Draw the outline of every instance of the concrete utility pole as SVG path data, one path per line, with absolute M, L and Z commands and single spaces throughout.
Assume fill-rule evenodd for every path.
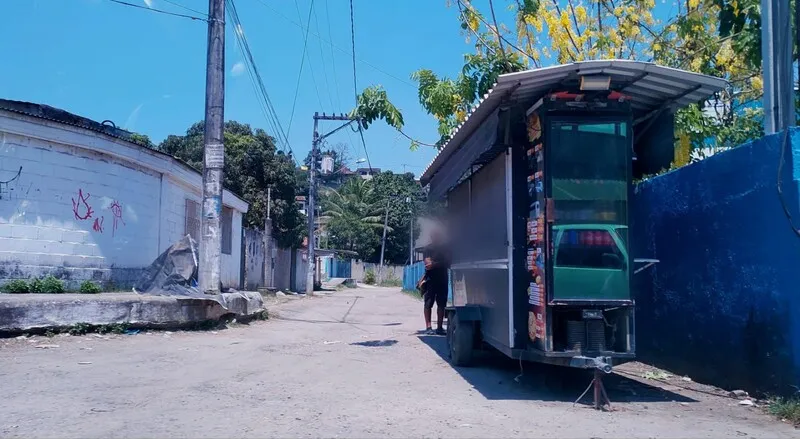
M 410 236 L 409 261 L 409 265 L 412 265 L 414 262 L 414 237 L 413 239 L 414 233 L 414 223 L 413 210 L 410 196 L 409 198 L 407 196 L 406 201 L 409 205 L 409 210 L 410 224 L 409 228 Z
M 789 0 L 761 0 L 762 46 L 762 63 L 764 91 L 763 95 L 764 123 L 765 134 L 776 133 L 795 125 L 794 96 L 793 69 L 792 64 L 793 43 L 791 21 L 793 15 L 789 9 Z
M 308 247 L 307 258 L 308 266 L 307 270 L 306 291 L 306 295 L 313 295 L 314 287 L 316 260 L 315 262 L 315 208 L 316 186 L 315 176 L 316 170 L 316 160 L 318 152 L 319 135 L 318 132 L 318 113 L 315 112 L 311 154 L 311 163 L 309 169 L 309 193 L 307 209 L 308 223 Z
M 271 187 L 268 187 L 267 214 L 265 222 L 265 259 L 269 265 L 266 268 L 265 277 L 269 278 L 268 284 L 268 288 L 274 288 L 274 260 L 272 244 L 272 231 L 271 208 Z
M 306 287 L 306 295 L 313 295 L 316 270 L 315 249 L 315 231 L 316 181 L 315 176 L 317 165 L 319 143 L 326 138 L 336 132 L 348 126 L 357 120 L 343 114 L 337 115 L 328 115 L 315 112 L 314 117 L 314 127 L 312 143 L 311 156 L 312 161 L 309 170 L 309 192 L 307 212 L 308 220 L 308 263 Z M 346 121 L 346 123 L 326 134 L 320 135 L 318 131 L 318 120 Z
M 383 282 L 384 264 L 384 255 L 386 239 L 388 223 L 388 218 L 389 208 L 391 197 L 388 197 L 386 202 L 385 215 L 383 230 L 381 249 L 379 269 L 379 284 Z
M 224 157 L 224 42 L 225 34 L 224 23 L 225 5 L 224 0 L 209 0 L 205 114 L 204 139 L 203 197 L 199 251 L 198 284 L 200 290 L 207 294 L 216 294 L 220 293 L 221 265 L 221 241 L 222 237 L 220 220 L 222 208 L 222 193 Z

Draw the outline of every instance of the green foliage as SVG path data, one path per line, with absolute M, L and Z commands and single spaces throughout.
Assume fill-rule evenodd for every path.
M 361 259 L 366 259 L 373 253 L 375 248 L 379 243 L 378 231 L 382 231 L 383 221 L 384 201 L 378 198 L 370 181 L 359 178 L 351 178 L 339 190 L 327 189 L 321 192 L 322 215 L 320 219 L 324 229 L 328 235 L 330 247 L 339 250 L 348 250 L 356 252 Z
M 304 221 L 295 204 L 295 197 L 298 193 L 298 178 L 292 158 L 277 150 L 273 139 L 264 130 L 258 129 L 253 130 L 249 125 L 229 120 L 225 125 L 224 141 L 225 147 L 224 184 L 226 188 L 240 196 L 251 205 L 244 219 L 244 226 L 262 228 L 266 217 L 267 188 L 272 187 L 271 213 L 274 229 L 274 235 L 282 247 L 290 247 L 300 245 L 304 231 Z M 169 135 L 156 149 L 181 159 L 197 170 L 202 170 L 204 122 L 198 122 L 191 126 L 183 136 Z
M 412 173 L 398 174 L 383 172 L 368 180 L 354 178 L 348 179 L 339 189 L 329 189 L 321 191 L 321 205 L 323 213 L 320 219 L 327 234 L 327 247 L 340 250 L 348 250 L 356 252 L 361 260 L 375 262 L 379 261 L 383 225 L 388 205 L 388 221 L 386 245 L 384 259 L 386 263 L 403 264 L 408 260 L 410 238 L 409 234 L 413 219 L 428 212 L 424 192 Z
M 101 288 L 96 284 L 92 281 L 86 280 L 80 284 L 79 293 L 84 294 L 98 294 L 101 292 Z
M 130 133 L 129 137 L 131 141 L 140 145 L 153 149 L 155 148 L 155 146 L 149 137 L 149 136 L 137 133 Z
M 43 284 L 41 279 L 32 279 L 29 286 L 30 293 L 35 294 L 40 294 L 44 292 L 43 289 Z
M 68 334 L 75 336 L 84 335 L 92 331 L 93 325 L 84 322 L 80 322 L 72 326 L 68 329 Z
M 374 271 L 370 269 L 367 269 L 364 275 L 364 282 L 369 285 L 374 285 L 376 282 L 376 275 Z
M 63 282 L 51 275 L 50 275 L 41 280 L 41 293 L 50 294 L 61 294 L 65 292 L 65 288 Z
M 390 273 L 386 278 L 382 280 L 380 286 L 385 287 L 401 287 L 402 285 L 402 280 L 396 277 L 395 277 Z
M 370 182 L 374 187 L 374 191 L 379 198 L 389 200 L 389 211 L 388 224 L 392 232 L 387 234 L 386 246 L 384 258 L 385 262 L 391 264 L 404 264 L 408 262 L 410 239 L 410 229 L 416 217 L 428 215 L 430 207 L 426 204 L 424 191 L 418 182 L 414 180 L 413 174 L 396 174 L 389 172 L 384 172 L 375 176 Z M 378 247 L 375 253 L 379 255 L 380 248 Z
M 796 398 L 787 399 L 779 398 L 769 402 L 768 410 L 771 414 L 796 426 L 800 426 L 800 399 Z
M 78 336 L 91 333 L 106 334 L 123 334 L 130 329 L 131 325 L 126 322 L 108 324 L 96 325 L 84 322 L 81 322 L 69 327 L 66 332 L 71 335 Z
M 30 292 L 30 288 L 28 283 L 24 280 L 20 279 L 16 279 L 9 282 L 2 286 L 2 293 L 15 294 L 25 294 Z
M 400 131 L 404 125 L 403 117 L 401 113 L 388 99 L 386 91 L 380 86 L 369 86 L 358 97 L 356 108 L 349 114 L 353 117 L 357 117 L 365 130 L 375 121 L 379 119 L 384 120 L 388 125 Z

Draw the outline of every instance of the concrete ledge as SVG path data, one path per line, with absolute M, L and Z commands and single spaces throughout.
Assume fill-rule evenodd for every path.
M 134 327 L 180 327 L 211 320 L 219 320 L 225 316 L 250 317 L 264 310 L 263 300 L 260 294 L 252 292 L 223 293 L 228 310 L 215 301 L 158 296 L 149 296 L 132 293 L 107 293 L 94 295 L 76 294 L 24 294 L 20 295 L 0 294 L 0 333 L 16 333 L 26 331 L 68 327 L 81 323 L 88 323 L 94 325 L 104 325 L 118 323 L 126 323 Z

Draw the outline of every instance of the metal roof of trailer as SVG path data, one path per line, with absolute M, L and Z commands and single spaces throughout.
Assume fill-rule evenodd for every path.
M 611 79 L 611 89 L 627 95 L 635 113 L 640 114 L 658 110 L 666 104 L 676 109 L 700 102 L 727 87 L 727 82 L 723 79 L 661 66 L 651 63 L 627 60 L 594 60 L 542 68 L 501 75 L 493 86 L 470 112 L 466 119 L 452 132 L 449 140 L 424 171 L 420 179 L 422 185 L 427 185 L 436 173 L 481 123 L 490 114 L 505 100 L 512 99 L 518 102 L 535 101 L 546 94 L 567 86 L 570 81 L 577 81 L 584 75 L 608 75 Z

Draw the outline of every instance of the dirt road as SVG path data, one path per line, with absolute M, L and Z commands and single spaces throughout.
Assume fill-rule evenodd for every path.
M 102 338 L 92 336 L 0 340 L 0 437 L 525 437 L 798 437 L 798 431 L 761 414 L 757 409 L 740 406 L 737 401 L 674 388 L 663 390 L 620 377 L 609 384 L 615 412 L 603 413 L 572 402 L 588 383 L 584 375 L 558 392 L 542 385 L 539 370 L 528 366 L 518 383 L 519 363 L 488 357 L 480 367 L 456 370 L 444 359 L 446 347 L 444 338 L 417 336 L 422 304 L 396 290 L 374 288 L 342 291 L 327 297 L 298 300 L 277 307 L 271 320 L 215 332 L 153 333 Z

